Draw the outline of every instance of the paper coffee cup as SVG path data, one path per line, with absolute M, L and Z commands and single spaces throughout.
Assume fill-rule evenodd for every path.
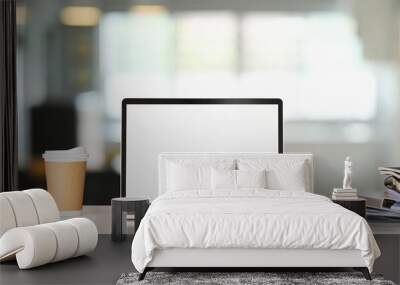
M 83 199 L 85 180 L 86 168 L 86 164 L 88 157 L 88 155 L 82 147 L 81 147 L 63 151 L 46 151 L 43 155 L 45 162 L 45 166 L 47 189 L 51 195 L 52 195 L 56 202 L 60 211 L 77 211 L 81 210 L 83 203 Z

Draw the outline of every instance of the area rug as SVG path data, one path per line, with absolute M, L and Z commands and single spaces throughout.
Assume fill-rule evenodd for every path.
M 366 280 L 361 273 L 357 272 L 267 272 L 148 272 L 144 280 L 138 282 L 138 273 L 131 273 L 123 274 L 115 285 L 137 285 L 155 284 L 159 285 L 170 284 L 174 285 L 195 284 L 206 284 L 221 285 L 244 284 L 289 285 L 305 284 L 344 285 L 357 284 L 380 285 L 396 285 L 392 281 L 384 280 L 382 276 L 377 275 L 373 275 L 373 281 Z

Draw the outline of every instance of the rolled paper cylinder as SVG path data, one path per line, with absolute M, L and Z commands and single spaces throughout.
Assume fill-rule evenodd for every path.
M 29 195 L 21 191 L 13 191 L 9 192 L 2 192 L 3 197 L 7 198 L 13 210 L 15 217 L 17 227 L 23 227 L 28 226 L 35 225 L 39 223 L 38 216 L 33 202 Z
M 79 240 L 78 248 L 74 256 L 74 257 L 82 255 L 87 253 L 95 249 L 97 245 L 98 237 L 98 233 L 97 229 L 95 225 L 91 220 L 84 218 L 72 218 L 74 219 L 65 220 L 65 222 L 69 223 L 74 226 L 77 231 Z
M 6 232 L 11 229 L 16 227 L 16 221 L 13 210 L 10 203 L 7 198 L 5 198 L 2 194 L 4 193 L 0 193 L 0 237 Z
M 54 233 L 56 237 L 57 241 L 57 250 L 55 255 L 51 262 L 55 262 L 73 257 L 77 251 L 78 247 L 79 240 L 77 231 L 75 229 L 71 224 L 64 221 L 59 222 L 44 224 L 43 226 L 50 228 Z
M 93 222 L 85 218 L 75 218 L 75 219 L 60 221 L 52 223 L 25 227 L 14 228 L 6 232 L 0 239 L 0 261 L 8 260 L 16 257 L 19 268 L 24 269 L 32 268 L 52 262 L 55 262 L 85 254 L 95 249 L 98 241 L 98 232 Z
M 56 254 L 57 250 L 57 242 L 56 237 L 52 230 L 42 225 L 35 225 L 37 226 L 21 227 L 12 229 L 6 232 L 0 239 L 0 260 L 6 259 L 10 257 L 10 255 L 16 255 L 17 262 L 20 269 L 27 269 L 45 264 L 51 262 Z
M 39 224 L 49 223 L 59 221 L 60 217 L 59 211 L 55 201 L 51 195 L 45 190 L 41 189 L 31 189 L 23 191 L 24 193 L 28 194 L 34 203 L 39 220 Z

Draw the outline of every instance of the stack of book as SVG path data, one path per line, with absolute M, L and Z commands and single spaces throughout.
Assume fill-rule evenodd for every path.
M 400 192 L 390 189 L 386 189 L 385 192 L 385 198 L 396 202 L 390 207 L 390 209 L 398 211 L 400 214 Z
M 378 169 L 380 173 L 381 174 L 385 176 L 384 184 L 386 188 L 394 191 L 398 193 L 400 193 L 400 167 L 379 167 Z
M 385 176 L 384 183 L 386 188 L 383 197 L 362 197 L 366 199 L 367 211 L 367 216 L 371 217 L 390 218 L 400 219 L 400 167 L 378 167 L 379 173 Z
M 332 199 L 335 200 L 354 200 L 358 199 L 358 196 L 357 189 L 350 189 L 334 188 L 332 195 Z

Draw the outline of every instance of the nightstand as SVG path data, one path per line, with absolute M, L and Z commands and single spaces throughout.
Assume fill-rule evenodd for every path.
M 135 234 L 140 223 L 146 212 L 150 204 L 149 199 L 145 198 L 122 197 L 120 198 L 113 198 L 111 202 L 112 210 L 112 241 L 121 241 L 125 240 L 126 236 L 125 234 L 127 226 L 127 219 L 126 217 L 129 212 L 133 212 L 135 217 Z
M 364 199 L 358 198 L 360 199 L 348 200 L 331 200 L 335 203 L 338 204 L 347 209 L 356 213 L 365 218 L 366 214 L 366 200 Z

